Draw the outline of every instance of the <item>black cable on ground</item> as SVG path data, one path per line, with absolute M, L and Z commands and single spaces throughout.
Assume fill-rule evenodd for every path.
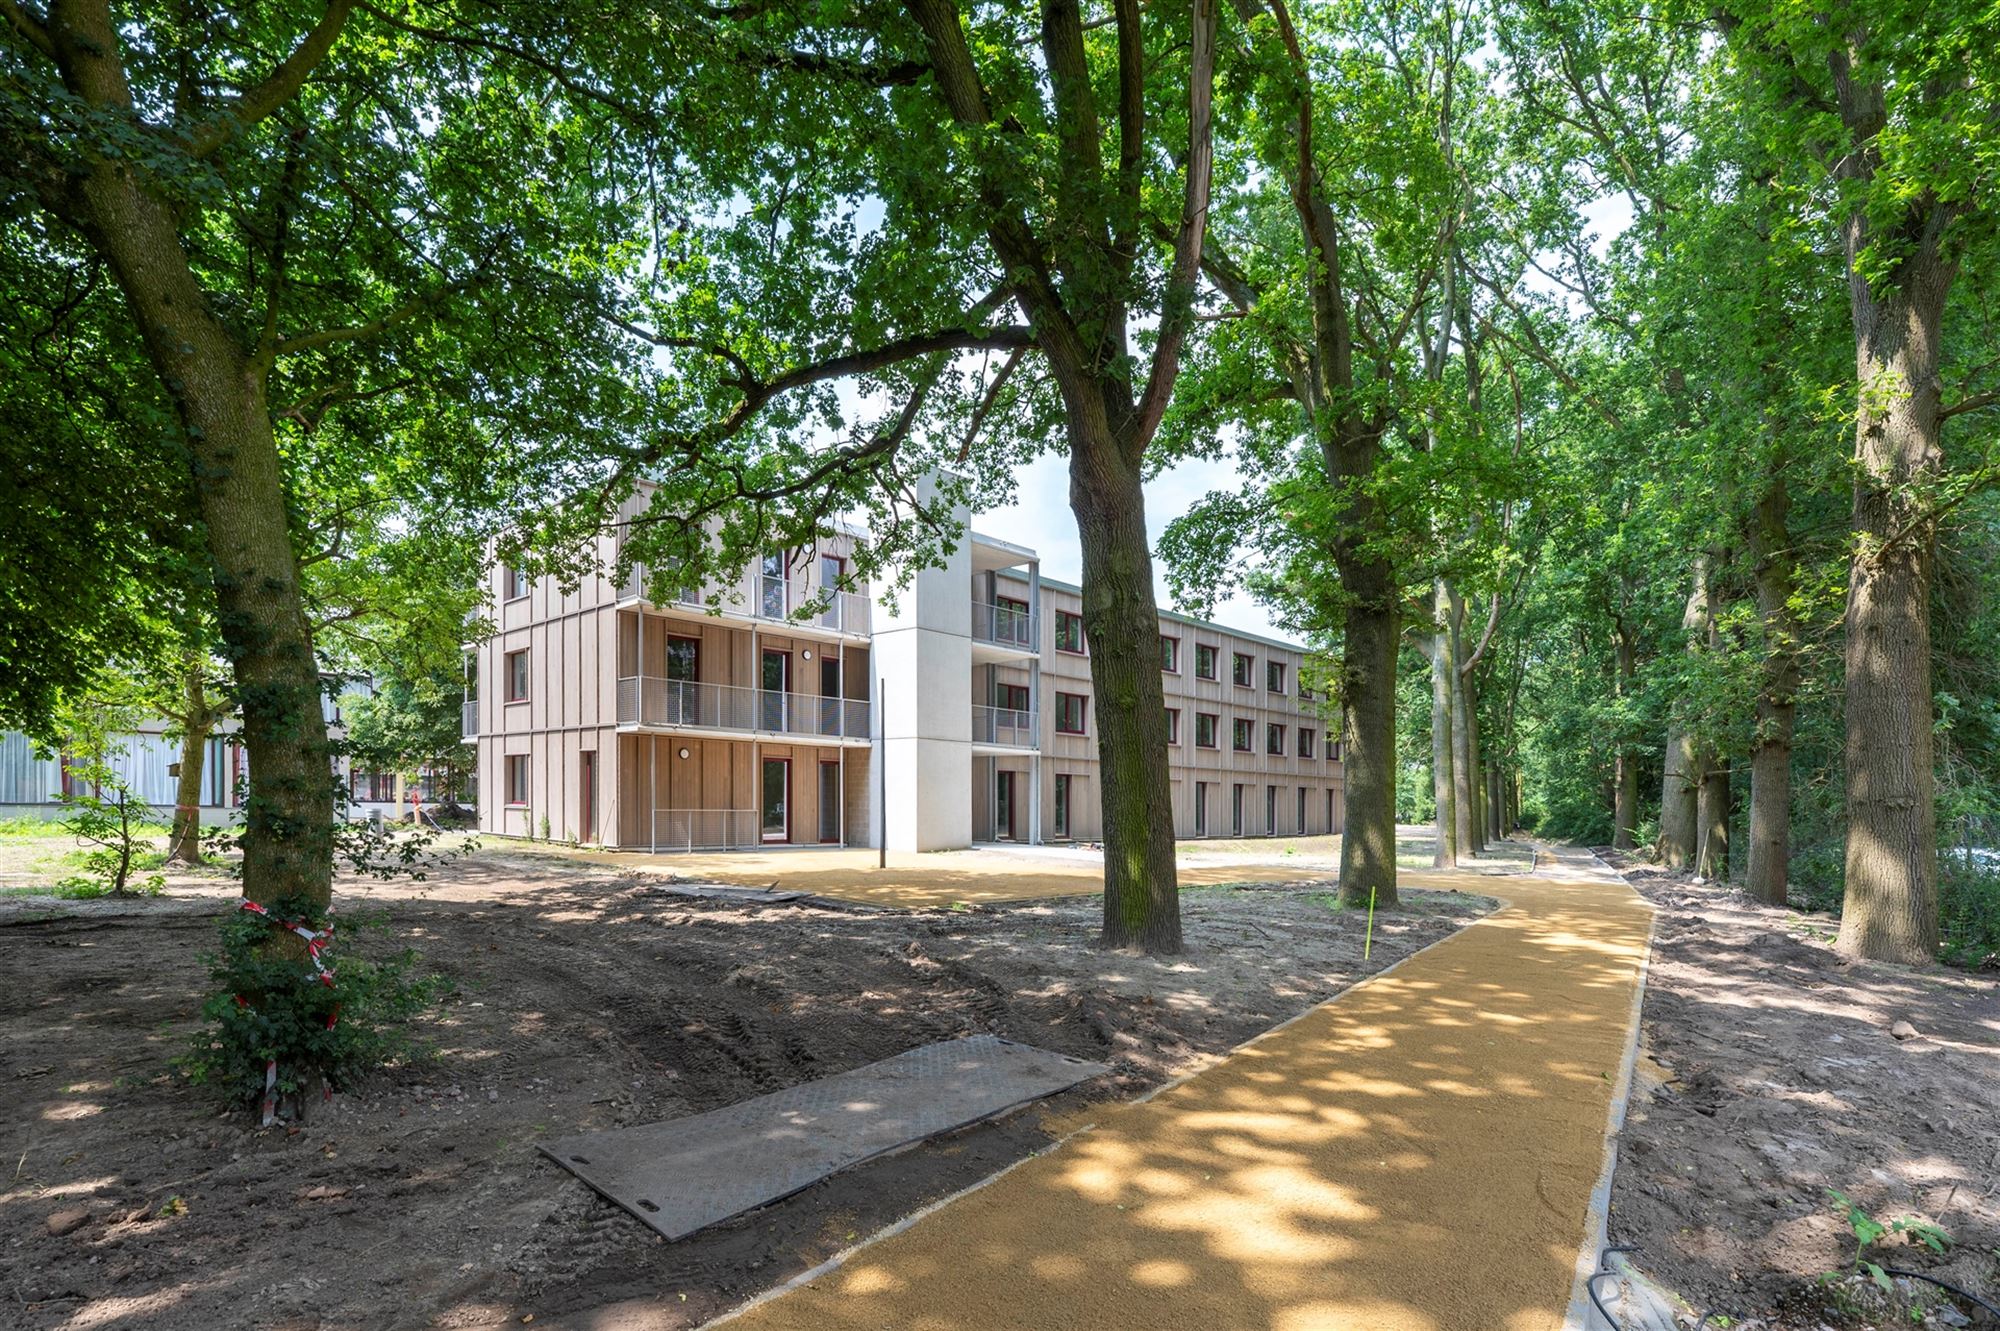
M 1611 1255 L 1615 1253 L 1638 1253 L 1641 1249 L 1635 1245 L 1609 1245 L 1601 1251 L 1598 1270 L 1585 1279 L 1585 1289 L 1590 1302 L 1611 1331 L 1623 1331 L 1621 1325 L 1602 1301 L 1597 1292 L 1596 1285 L 1599 1280 L 1609 1277 L 1617 1277 L 1624 1274 L 1608 1266 Z M 1712 1308 L 1702 1314 L 1693 1331 L 1706 1331 L 1712 1320 L 1719 1315 L 1719 1310 Z
M 1883 1268 L 1888 1275 L 1922 1280 L 1937 1286 L 1958 1297 L 1968 1300 L 1977 1305 L 1998 1322 L 2000 1322 L 2000 1309 L 1979 1296 L 1936 1277 L 1920 1272 L 1910 1270 L 1891 1268 Z

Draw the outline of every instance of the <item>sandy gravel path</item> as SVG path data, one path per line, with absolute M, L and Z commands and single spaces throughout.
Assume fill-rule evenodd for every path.
M 1093 1128 L 851 1255 L 814 1280 L 728 1320 L 732 1331 L 1009 1331 L 1233 1331 L 1545 1331 L 1563 1323 L 1646 954 L 1652 907 L 1583 851 L 1546 851 L 1532 876 L 1406 873 L 1410 886 L 1461 887 L 1503 898 L 1503 909 L 1270 1033 L 1154 1099 L 1106 1112 Z

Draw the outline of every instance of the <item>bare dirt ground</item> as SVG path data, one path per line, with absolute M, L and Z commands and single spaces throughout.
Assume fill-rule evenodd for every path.
M 1844 1192 L 1884 1224 L 1906 1215 L 1936 1223 L 1956 1241 L 1944 1259 L 1903 1238 L 1890 1239 L 1867 1254 L 1880 1265 L 1926 1271 L 2000 1304 L 2000 982 L 1941 968 L 1923 971 L 1845 962 L 1832 951 L 1833 919 L 1759 905 L 1724 887 L 1703 885 L 1601 849 L 1660 910 L 1643 1013 L 1644 1055 L 1621 1142 L 1610 1221 L 1611 1242 L 1637 1245 L 1636 1265 L 1694 1308 L 1775 1328 L 1912 1325 L 1910 1313 L 1875 1300 L 1865 1278 L 1819 1279 L 1851 1268 L 1856 1241 L 1828 1190 Z M 1926 1325 L 1965 1325 L 1960 1313 L 1935 1310 Z M 1973 1327 L 1986 1315 L 1967 1305 Z
M 1096 899 L 915 911 L 720 903 L 659 895 L 657 874 L 488 849 L 424 888 L 341 883 L 339 910 L 386 915 L 390 930 L 350 945 L 374 953 L 412 940 L 459 994 L 424 1030 L 433 1057 L 379 1075 L 320 1110 L 302 1130 L 264 1129 L 172 1074 L 168 1061 L 186 1046 L 229 883 L 176 878 L 167 897 L 140 901 L 0 899 L 0 1169 L 0 1326 L 36 1328 L 411 1328 L 559 1322 L 626 1327 L 692 1326 L 812 1266 L 859 1237 L 1043 1148 L 1106 1099 L 1130 1097 L 1194 1067 L 1475 918 L 1491 901 L 1463 894 L 1410 892 L 1407 910 L 1377 917 L 1371 960 L 1361 963 L 1362 919 L 1333 909 L 1324 880 L 1191 889 L 1184 898 L 1188 955 L 1166 962 L 1096 950 Z M 997 1122 L 977 1126 L 829 1179 L 783 1202 L 669 1245 L 537 1154 L 540 1138 L 695 1113 L 975 1030 L 1111 1063 L 1113 1077 Z

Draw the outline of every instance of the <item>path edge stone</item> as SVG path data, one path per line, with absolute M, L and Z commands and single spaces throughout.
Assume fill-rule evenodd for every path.
M 1590 860 L 1627 887 L 1649 908 L 1648 931 L 1630 1005 L 1626 1047 L 1615 1082 L 1606 1128 L 1599 1177 L 1593 1189 L 1574 1271 L 1569 1304 L 1562 1325 L 1563 1331 L 1620 1331 L 1605 1327 L 1588 1297 L 1586 1282 L 1598 1270 L 1607 1238 L 1610 1200 L 1618 1159 L 1618 1140 L 1626 1120 L 1640 1046 L 1643 1007 L 1660 913 L 1621 872 L 1586 847 Z M 1637 1276 L 1628 1262 L 1617 1268 L 1627 1275 Z

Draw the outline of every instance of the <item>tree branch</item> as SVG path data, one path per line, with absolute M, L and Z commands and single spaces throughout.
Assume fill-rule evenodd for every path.
M 1988 408 L 2000 404 L 2000 390 L 1976 395 L 1964 398 L 1939 410 L 1938 417 L 1940 421 L 1959 415 Z
M 473 284 L 473 279 L 446 284 L 414 299 L 378 318 L 363 324 L 319 330 L 276 340 L 273 356 L 288 355 L 340 343 L 364 340 L 377 336 L 410 320 L 453 295 L 459 294 Z
M 1189 81 L 1189 140 L 1182 215 L 1171 268 L 1163 296 L 1161 324 L 1147 385 L 1137 411 L 1137 422 L 1127 442 L 1128 455 L 1135 461 L 1156 431 L 1165 412 L 1178 374 L 1180 352 L 1188 331 L 1203 252 L 1213 164 L 1212 117 L 1214 63 L 1218 18 L 1216 0 L 1194 0 Z
M 46 20 L 36 16 L 16 0 L 0 0 L 0 13 L 4 13 L 10 27 L 19 35 L 42 54 L 51 59 L 55 58 L 55 47 L 46 27 Z
M 258 124 L 293 98 L 334 47 L 354 7 L 354 0 L 330 0 L 319 21 L 263 82 L 257 84 L 189 133 L 187 151 L 198 159 L 210 155 L 243 130 Z

